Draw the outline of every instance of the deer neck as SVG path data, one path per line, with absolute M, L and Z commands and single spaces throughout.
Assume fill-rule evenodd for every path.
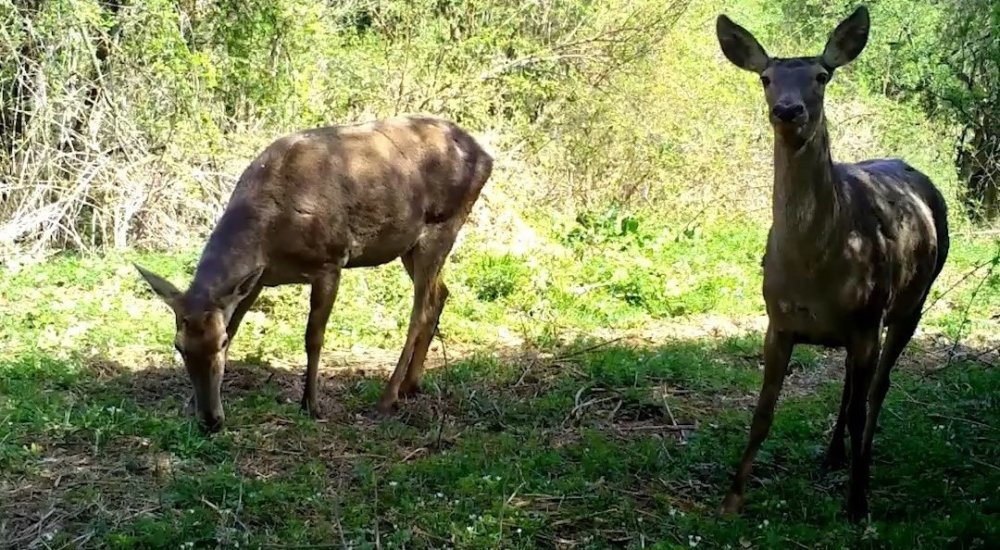
M 772 207 L 773 229 L 776 237 L 785 243 L 780 248 L 781 252 L 804 257 L 812 253 L 822 254 L 827 248 L 821 245 L 835 236 L 838 222 L 840 204 L 833 168 L 826 125 L 824 120 L 806 141 L 791 142 L 779 133 L 775 132 L 773 203 Z
M 262 240 L 267 230 L 266 223 L 250 205 L 231 204 L 222 215 L 209 237 L 201 256 L 188 295 L 197 302 L 203 302 L 205 307 L 212 305 L 217 297 L 225 295 L 234 283 L 264 263 Z M 234 305 L 224 311 L 227 323 L 231 316 Z

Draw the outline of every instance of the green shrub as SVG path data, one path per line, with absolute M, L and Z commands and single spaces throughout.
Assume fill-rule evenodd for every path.
M 490 302 L 510 296 L 526 284 L 529 276 L 529 269 L 523 260 L 510 254 L 495 255 L 488 254 L 479 256 L 472 260 L 467 270 L 466 283 L 473 290 L 479 299 Z
M 561 238 L 562 243 L 581 254 L 590 249 L 601 249 L 606 247 L 622 251 L 632 246 L 642 247 L 650 240 L 650 236 L 640 232 L 641 219 L 639 215 L 623 212 L 621 208 L 615 205 L 601 211 L 584 211 L 577 215 L 574 226 Z

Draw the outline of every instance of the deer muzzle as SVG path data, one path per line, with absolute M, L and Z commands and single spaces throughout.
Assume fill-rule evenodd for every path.
M 788 124 L 795 123 L 804 123 L 806 119 L 806 111 L 804 105 L 800 103 L 786 103 L 782 102 L 775 105 L 771 110 L 772 122 Z
M 217 432 L 223 427 L 225 418 L 221 397 L 221 385 L 223 373 L 221 366 L 213 364 L 211 367 L 200 372 L 191 371 L 191 380 L 194 387 L 195 407 L 202 428 L 209 433 Z

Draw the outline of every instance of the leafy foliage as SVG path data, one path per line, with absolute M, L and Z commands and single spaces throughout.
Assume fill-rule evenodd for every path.
M 0 36 L 0 53 L 14 61 L 0 69 L 2 148 L 0 152 L 0 245 L 9 248 L 64 246 L 83 249 L 123 247 L 136 240 L 150 245 L 199 232 L 214 219 L 246 159 L 278 134 L 307 127 L 415 112 L 444 115 L 477 131 L 496 130 L 530 154 L 537 153 L 556 135 L 579 124 L 581 115 L 595 128 L 619 123 L 610 109 L 593 110 L 601 92 L 650 59 L 686 2 L 629 2 L 619 5 L 548 0 L 537 6 L 505 1 L 327 2 L 312 0 L 229 2 L 99 2 L 95 0 L 57 0 L 33 6 L 5 0 L 0 5 L 5 34 Z M 576 139 L 554 155 L 573 163 L 584 153 L 595 170 L 589 189 L 617 170 L 614 157 L 585 153 Z M 569 165 L 551 168 L 565 174 Z
M 474 289 L 477 298 L 489 302 L 510 296 L 526 283 L 528 276 L 528 269 L 521 260 L 508 253 L 501 255 L 483 255 L 473 260 L 470 266 L 466 281 L 470 288 Z

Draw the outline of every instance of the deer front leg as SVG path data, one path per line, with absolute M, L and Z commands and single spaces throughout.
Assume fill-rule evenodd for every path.
M 340 268 L 317 277 L 312 283 L 310 302 L 310 309 L 305 337 L 305 344 L 307 356 L 306 376 L 301 404 L 302 410 L 307 411 L 314 418 L 320 418 L 322 414 L 318 404 L 318 372 L 319 360 L 324 341 L 326 326 L 335 301 L 340 279 Z
M 743 505 L 746 482 L 751 471 L 754 458 L 769 432 L 773 420 L 774 410 L 780 393 L 793 346 L 792 334 L 777 331 L 769 325 L 765 338 L 764 353 L 764 380 L 752 420 L 748 444 L 736 471 L 730 488 L 722 505 L 721 512 L 725 515 L 740 513 Z
M 240 301 L 234 310 L 232 315 L 227 325 L 227 333 L 230 343 L 235 336 L 240 326 L 245 315 L 256 301 L 262 291 L 263 285 L 258 283 L 244 299 Z

